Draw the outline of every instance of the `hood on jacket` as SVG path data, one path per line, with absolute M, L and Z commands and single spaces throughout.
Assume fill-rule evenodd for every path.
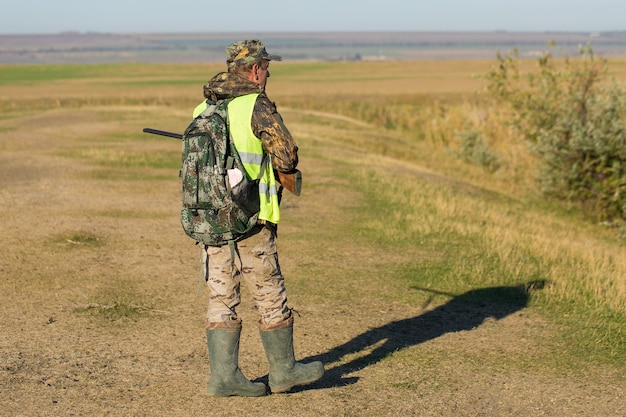
M 263 89 L 260 85 L 234 74 L 226 72 L 221 72 L 216 75 L 204 85 L 203 89 L 205 98 L 216 101 L 218 100 L 237 97 L 248 94 L 257 93 L 262 93 Z

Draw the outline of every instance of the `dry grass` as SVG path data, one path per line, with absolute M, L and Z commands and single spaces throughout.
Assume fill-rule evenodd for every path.
M 190 82 L 184 87 L 167 85 L 173 67 L 132 68 L 142 76 L 97 74 L 92 78 L 0 86 L 0 209 L 2 321 L 0 325 L 0 408 L 8 415 L 161 415 L 166 416 L 237 415 L 290 416 L 476 416 L 579 415 L 622 416 L 626 412 L 624 368 L 615 360 L 597 361 L 589 351 L 577 352 L 563 336 L 571 324 L 554 318 L 550 303 L 574 305 L 568 314 L 592 324 L 597 352 L 605 353 L 624 332 L 616 318 L 604 327 L 597 316 L 580 314 L 582 309 L 603 303 L 617 313 L 624 308 L 624 247 L 605 231 L 504 190 L 479 168 L 468 167 L 424 142 L 410 145 L 414 161 L 394 159 L 405 138 L 363 122 L 312 111 L 283 109 L 285 119 L 300 144 L 305 186 L 302 197 L 285 196 L 279 244 L 292 306 L 300 312 L 296 327 L 296 356 L 326 362 L 326 378 L 305 390 L 258 399 L 205 397 L 204 388 L 209 370 L 202 326 L 206 292 L 196 297 L 198 271 L 197 248 L 183 234 L 178 223 L 179 189 L 176 163 L 180 146 L 176 141 L 140 133 L 145 126 L 180 132 L 186 125 L 203 80 L 194 85 L 199 66 L 188 65 L 177 76 Z M 425 72 L 430 67 L 431 79 L 409 84 L 416 73 L 388 64 L 384 66 L 275 66 L 269 92 L 274 99 L 305 93 L 359 95 L 373 92 L 389 70 L 388 94 L 418 94 L 421 87 L 446 90 L 451 77 L 464 79 L 459 67 L 437 72 L 435 63 L 414 65 Z M 252 379 L 267 377 L 267 366 L 256 329 L 256 312 L 247 298 L 240 310 L 245 324 L 241 350 L 241 369 Z M 543 280 L 553 283 L 542 290 L 528 285 Z M 110 67 L 124 75 L 126 66 Z

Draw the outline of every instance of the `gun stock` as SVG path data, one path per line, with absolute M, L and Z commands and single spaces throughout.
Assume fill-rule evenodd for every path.
M 286 189 L 295 195 L 299 196 L 301 192 L 302 182 L 302 178 L 301 173 L 297 168 L 287 173 L 284 173 L 279 171 L 275 171 L 278 182 Z M 170 137 L 183 140 L 183 135 L 181 134 L 170 132 L 149 128 L 144 128 L 142 132 L 153 134 Z
M 286 189 L 295 195 L 299 196 L 301 192 L 302 182 L 302 176 L 300 170 L 294 169 L 288 173 L 284 173 L 279 171 L 274 171 L 277 175 L 277 179 L 280 184 Z

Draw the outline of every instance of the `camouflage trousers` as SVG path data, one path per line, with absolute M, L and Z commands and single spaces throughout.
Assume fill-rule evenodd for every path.
M 260 314 L 259 326 L 265 326 L 280 323 L 290 318 L 292 312 L 287 305 L 287 293 L 278 260 L 277 247 L 274 234 L 265 226 L 260 232 L 246 239 L 235 244 L 234 259 L 231 259 L 231 250 L 229 246 L 217 247 L 205 246 L 203 253 L 205 279 L 209 289 L 209 299 L 206 323 L 208 328 L 221 327 L 239 319 L 235 310 L 241 301 L 241 282 L 245 285 L 250 293 Z

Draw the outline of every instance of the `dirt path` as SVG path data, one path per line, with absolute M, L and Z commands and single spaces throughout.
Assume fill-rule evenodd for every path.
M 363 249 L 341 241 L 321 259 L 304 252 L 298 234 L 305 221 L 316 227 L 342 220 L 339 213 L 328 213 L 321 219 L 315 217 L 327 203 L 311 192 L 285 202 L 286 221 L 282 232 L 283 264 L 293 305 L 300 313 L 296 326 L 296 350 L 298 358 L 324 360 L 328 374 L 315 385 L 287 394 L 254 399 L 207 397 L 203 392 L 209 369 L 202 325 L 206 292 L 196 298 L 198 250 L 182 233 L 178 222 L 178 184 L 175 172 L 165 169 L 149 171 L 150 180 L 142 181 L 82 159 L 66 157 L 67 152 L 97 136 L 136 129 L 138 122 L 100 119 L 94 112 L 60 111 L 0 121 L 0 275 L 2 321 L 0 327 L 0 414 L 10 416 L 228 416 L 557 416 L 626 416 L 626 378 L 613 369 L 600 367 L 579 371 L 564 372 L 558 357 L 552 357 L 555 329 L 535 313 L 518 304 L 505 306 L 465 302 L 476 294 L 461 294 L 440 305 L 408 305 L 402 301 L 388 303 L 367 296 L 372 284 L 359 281 L 358 271 L 376 260 Z M 256 313 L 247 300 L 240 310 L 246 324 L 242 338 L 241 367 L 250 379 L 266 379 L 267 366 L 256 329 Z M 313 142 L 302 167 L 316 175 L 314 186 L 327 185 L 336 211 L 354 200 L 334 184 L 325 162 L 313 156 L 331 151 Z M 301 262 L 320 266 L 318 277 L 290 278 Z M 143 150 L 157 152 L 168 146 L 163 141 L 144 141 Z M 341 279 L 325 273 L 330 265 L 340 270 Z M 70 130 L 83 132 L 80 140 L 62 133 Z M 353 300 L 355 291 L 359 296 L 348 305 L 342 302 L 341 293 Z M 292 130 L 305 136 L 303 126 L 295 122 Z

